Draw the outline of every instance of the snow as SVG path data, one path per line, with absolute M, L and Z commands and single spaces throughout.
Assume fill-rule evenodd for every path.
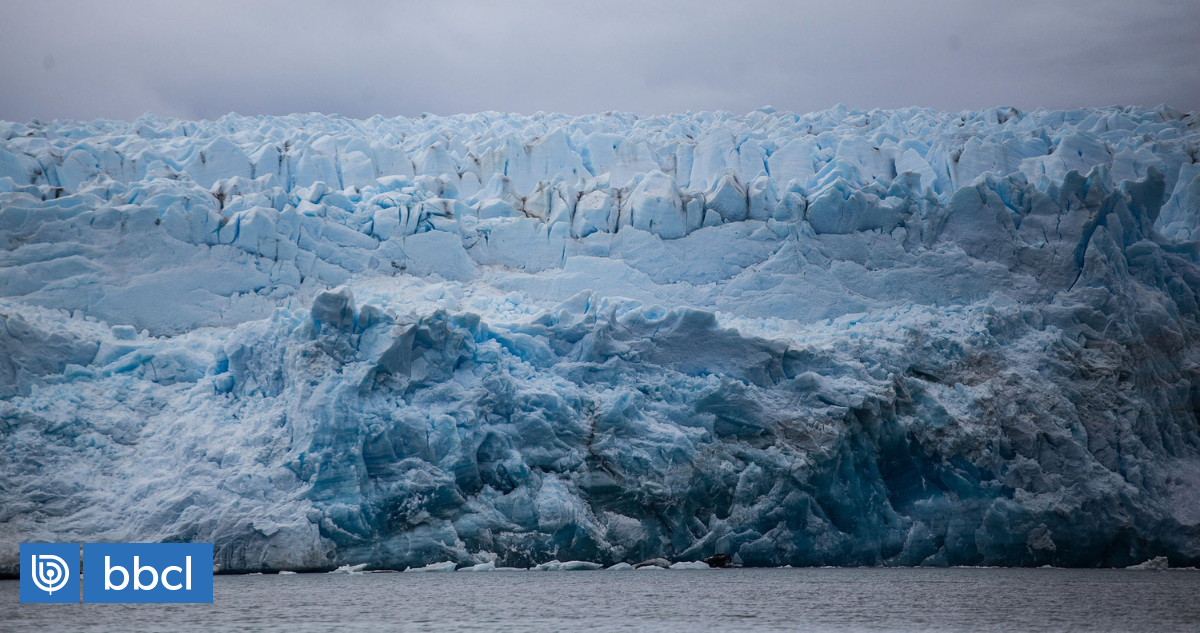
M 1200 563 L 1199 297 L 1200 118 L 1164 107 L 945 113 L 927 110 L 863 111 L 841 107 L 801 116 L 764 108 L 744 116 L 721 112 L 649 117 L 479 114 L 360 120 L 321 115 L 178 120 L 0 123 L 0 573 L 17 570 L 19 541 L 210 541 L 224 571 L 407 569 L 595 568 L 662 558 L 680 565 L 722 552 L 745 565 L 1132 565 L 1162 555 L 1182 566 Z

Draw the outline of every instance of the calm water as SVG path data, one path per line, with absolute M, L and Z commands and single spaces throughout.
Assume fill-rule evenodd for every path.
M 565 631 L 590 630 L 635 631 L 846 631 L 869 630 L 980 631 L 1200 631 L 1200 571 L 1059 570 L 1055 569 L 743 569 L 702 571 L 548 572 L 253 576 L 220 576 L 215 579 L 215 605 L 20 605 L 18 581 L 0 581 L 0 629 L 7 631 L 284 631 Z

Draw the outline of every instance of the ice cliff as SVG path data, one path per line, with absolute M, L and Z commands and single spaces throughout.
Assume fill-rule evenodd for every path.
M 723 552 L 748 565 L 1126 565 L 1163 555 L 1176 565 L 1200 563 L 1200 162 L 1200 117 L 1164 107 L 946 113 L 927 110 L 865 111 L 840 108 L 802 116 L 772 110 L 649 117 L 482 114 L 358 120 L 319 115 L 182 120 L 0 123 L 0 573 L 15 573 L 20 541 L 212 541 L 222 571 L 327 570 L 347 564 L 396 569 L 442 562 L 528 566 L 554 559 L 613 563 L 659 557 L 681 562 Z

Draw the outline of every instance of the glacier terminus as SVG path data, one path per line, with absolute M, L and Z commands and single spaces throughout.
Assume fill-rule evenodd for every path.
M 611 565 L 660 558 L 679 565 L 722 553 L 745 566 L 858 565 L 1128 566 L 1161 556 L 1177 567 L 1200 563 L 1200 115 L 1160 106 L 1024 111 L 1006 107 L 969 112 L 837 108 L 812 114 L 699 112 L 665 116 L 484 113 L 357 120 L 319 114 L 187 120 L 0 122 L 0 573 L 17 573 L 19 542 L 212 542 L 220 572 L 327 571 L 338 568 L 527 567 L 561 560 Z

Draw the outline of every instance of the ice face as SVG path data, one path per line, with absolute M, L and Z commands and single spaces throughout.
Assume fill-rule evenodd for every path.
M 583 568 L 664 558 L 677 564 L 723 553 L 746 565 L 1128 565 L 1159 555 L 1176 564 L 1200 564 L 1200 298 L 1200 252 L 1191 238 L 1200 221 L 1199 119 L 1164 107 L 1021 112 L 860 111 L 842 108 L 801 116 L 769 110 L 653 117 L 483 114 L 356 121 L 319 115 L 179 121 L 0 123 L 0 572 L 15 573 L 19 541 L 212 541 L 221 570 L 503 567 Z

